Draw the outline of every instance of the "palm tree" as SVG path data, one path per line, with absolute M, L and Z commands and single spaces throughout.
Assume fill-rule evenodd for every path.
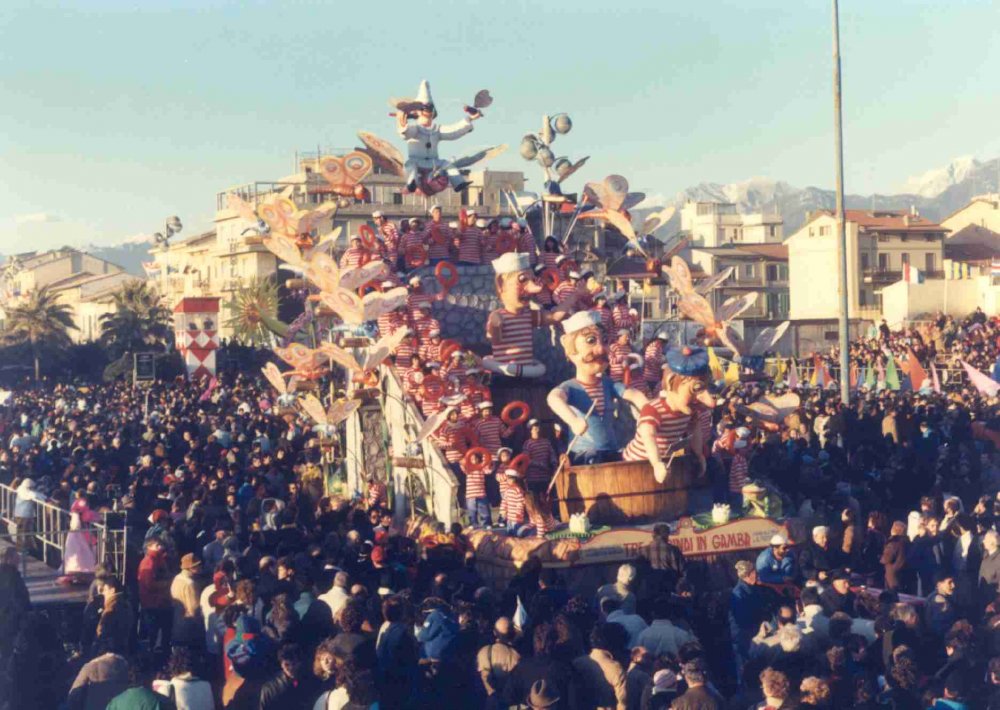
M 41 352 L 44 347 L 67 347 L 72 343 L 68 334 L 69 329 L 78 329 L 74 322 L 69 306 L 58 302 L 58 296 L 46 288 L 42 288 L 29 293 L 23 302 L 7 309 L 7 324 L 3 336 L 5 341 L 12 344 L 29 344 L 33 356 L 35 377 L 36 381 L 40 379 L 40 364 Z
M 131 353 L 167 344 L 172 333 L 171 322 L 172 316 L 169 310 L 163 303 L 163 297 L 148 286 L 147 282 L 137 279 L 125 282 L 119 290 L 113 294 L 113 310 L 101 316 L 101 343 L 109 349 L 112 358 L 122 358 Z

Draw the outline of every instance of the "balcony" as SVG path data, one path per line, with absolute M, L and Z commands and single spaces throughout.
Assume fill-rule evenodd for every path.
M 876 269 L 865 269 L 863 272 L 863 282 L 877 286 L 886 286 L 896 282 L 902 280 L 904 273 L 900 270 Z M 944 271 L 926 271 L 920 268 L 920 272 L 925 279 L 944 279 Z

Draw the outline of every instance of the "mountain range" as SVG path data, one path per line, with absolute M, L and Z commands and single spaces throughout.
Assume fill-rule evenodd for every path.
M 904 185 L 906 191 L 895 194 L 845 195 L 846 208 L 883 210 L 916 208 L 922 216 L 940 221 L 969 202 L 974 196 L 990 192 L 1000 192 L 1000 158 L 985 161 L 963 156 L 948 165 L 909 179 Z M 784 233 L 788 237 L 803 224 L 810 211 L 835 208 L 835 191 L 814 187 L 800 188 L 778 180 L 756 177 L 744 181 L 726 184 L 702 183 L 688 188 L 670 197 L 651 197 L 640 205 L 640 210 L 671 205 L 680 208 L 687 201 L 713 201 L 734 203 L 740 213 L 766 212 L 782 214 L 784 221 Z M 659 236 L 667 236 L 678 231 L 680 218 L 679 213 L 659 231 Z

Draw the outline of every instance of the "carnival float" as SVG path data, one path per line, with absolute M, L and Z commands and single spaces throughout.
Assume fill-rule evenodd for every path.
M 415 98 L 390 99 L 394 129 L 406 152 L 370 131 L 357 132 L 362 145 L 343 154 L 319 157 L 320 174 L 330 183 L 333 199 L 308 210 L 287 191 L 258 195 L 251 202 L 230 194 L 228 204 L 254 228 L 289 277 L 282 291 L 298 301 L 302 311 L 290 324 L 279 321 L 275 285 L 249 284 L 229 303 L 230 323 L 247 339 L 271 345 L 276 359 L 262 371 L 275 390 L 274 400 L 260 403 L 289 422 L 309 422 L 320 450 L 322 489 L 328 494 L 382 502 L 428 547 L 448 545 L 450 525 L 463 523 L 484 575 L 501 583 L 529 559 L 570 570 L 581 585 L 602 581 L 611 566 L 644 554 L 656 523 L 667 523 L 684 555 L 708 560 L 759 551 L 777 531 L 796 534 L 780 516 L 780 491 L 749 481 L 741 501 L 715 501 L 705 462 L 714 455 L 736 458 L 740 442 L 732 432 L 719 436 L 712 416 L 720 394 L 736 381 L 767 379 L 763 360 L 788 326 L 767 329 L 747 345 L 732 325 L 758 296 L 753 292 L 712 307 L 711 291 L 730 276 L 728 271 L 697 282 L 682 255 L 684 242 L 664 246 L 650 236 L 673 215 L 671 208 L 634 221 L 631 213 L 645 198 L 619 174 L 586 183 L 577 195 L 564 191 L 589 158 L 557 157 L 552 146 L 574 126 L 565 112 L 543 116 L 540 131 L 523 136 L 518 153 L 542 169 L 541 193 L 507 201 L 508 212 L 482 221 L 471 207 L 449 224 L 430 200 L 444 190 L 465 191 L 470 169 L 502 153 L 506 146 L 489 146 L 447 159 L 438 154 L 443 145 L 468 136 L 494 98 L 481 89 L 456 123 L 439 125 L 429 82 L 422 81 Z M 605 264 L 578 263 L 572 234 L 579 223 L 598 224 L 622 241 L 624 250 L 669 281 L 679 318 L 697 324 L 692 337 L 673 342 L 660 331 L 640 343 L 640 322 L 629 298 L 601 275 Z M 406 191 L 425 197 L 428 219 L 399 225 L 377 212 L 355 235 L 331 228 L 339 206 L 368 200 L 364 180 L 375 167 L 403 178 Z M 754 404 L 744 413 L 750 426 L 774 432 L 798 406 L 797 395 L 788 394 Z

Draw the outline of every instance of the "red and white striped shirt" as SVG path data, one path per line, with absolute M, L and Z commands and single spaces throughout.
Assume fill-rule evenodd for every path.
M 342 270 L 357 268 L 367 262 L 370 258 L 370 252 L 362 247 L 349 247 L 341 257 L 339 265 Z
M 402 378 L 402 382 L 404 390 L 407 394 L 416 395 L 424 376 L 421 368 L 416 368 L 408 367 Z
M 529 229 L 524 229 L 516 240 L 516 251 L 531 254 L 530 263 L 533 267 L 538 261 L 538 250 L 534 237 Z
M 425 228 L 425 242 L 428 246 L 428 258 L 434 260 L 443 260 L 450 258 L 450 246 L 454 236 L 453 230 L 444 223 L 440 223 L 429 222 Z M 440 236 L 440 243 L 432 237 L 432 232 L 435 228 Z
M 583 388 L 588 396 L 595 405 L 594 410 L 598 415 L 603 415 L 605 408 L 604 388 L 602 382 L 599 378 L 595 384 L 585 384 L 576 379 L 575 382 Z
M 713 410 L 697 403 L 693 408 L 695 416 L 697 429 L 700 432 L 703 449 L 702 454 L 706 455 L 711 443 L 713 428 Z
M 533 329 L 537 324 L 537 317 L 534 312 L 526 308 L 519 313 L 514 314 L 502 309 L 495 311 L 500 320 L 500 341 L 492 343 L 493 356 L 499 363 L 520 365 L 529 364 L 534 360 L 533 341 Z
M 420 408 L 425 418 L 429 418 L 443 409 L 443 405 L 440 402 L 440 398 L 444 393 L 431 393 L 421 387 L 418 391 L 420 402 Z
M 491 470 L 485 467 L 470 471 L 464 466 L 461 467 L 466 477 L 466 486 L 465 495 L 466 499 L 475 499 L 487 497 L 485 482 L 485 477 L 492 474 Z
M 731 493 L 740 493 L 744 485 L 750 483 L 748 460 L 744 453 L 745 449 L 735 451 L 730 467 L 729 476 L 729 489 Z
M 549 511 L 536 506 L 529 508 L 526 506 L 529 522 L 535 529 L 535 536 L 538 538 L 544 538 L 548 532 L 552 531 L 558 524 Z
M 562 281 L 556 288 L 553 294 L 553 299 L 556 304 L 561 304 L 565 301 L 571 298 L 572 294 L 576 291 L 576 287 L 572 282 L 567 280 L 568 281 Z
M 483 231 L 477 227 L 473 226 L 467 226 L 459 233 L 459 239 L 458 260 L 463 263 L 478 264 L 482 263 L 482 249 Z
M 550 441 L 543 438 L 530 438 L 525 441 L 522 449 L 523 453 L 527 454 L 530 460 L 526 473 L 526 480 L 531 481 L 543 481 L 547 483 L 557 463 L 555 451 Z
M 400 253 L 405 253 L 410 247 L 419 246 L 423 246 L 425 243 L 425 233 L 412 230 L 400 236 L 398 247 Z
M 496 456 L 498 449 L 502 447 L 501 437 L 505 438 L 511 435 L 512 429 L 504 424 L 500 418 L 495 415 L 491 415 L 488 417 L 481 417 L 475 421 L 472 425 L 479 440 L 479 445 L 487 449 L 491 455 Z
M 484 400 L 483 393 L 478 384 L 466 381 L 460 386 L 460 393 L 467 395 L 461 404 L 461 417 L 466 420 L 471 420 L 475 418 L 477 414 L 477 405 Z
M 447 422 L 442 429 L 442 437 L 445 443 L 443 447 L 446 459 L 450 463 L 458 463 L 467 451 L 466 442 L 461 434 L 469 429 L 467 425 L 461 422 Z
M 557 251 L 548 252 L 550 251 L 542 251 L 540 257 L 542 262 L 546 268 L 557 268 L 556 259 L 562 254 Z
M 612 309 L 612 321 L 613 325 L 616 330 L 625 329 L 631 330 L 636 324 L 636 318 L 630 314 L 628 305 L 623 301 L 619 301 Z
M 496 244 L 498 233 L 494 231 L 488 230 L 483 233 L 482 244 L 483 263 L 488 263 L 497 257 Z
M 436 319 L 432 317 L 424 317 L 422 318 L 417 318 L 413 320 L 413 328 L 421 342 L 422 340 L 421 349 L 425 345 L 429 345 L 430 331 L 435 330 L 440 331 L 440 322 Z
M 646 447 L 640 430 L 645 426 L 651 426 L 655 428 L 655 436 L 658 456 L 661 461 L 666 461 L 668 447 L 683 438 L 690 425 L 691 415 L 674 412 L 663 398 L 658 398 L 648 403 L 642 408 L 637 426 L 636 434 L 626 447 L 623 453 L 623 460 L 630 461 L 637 461 L 648 460 Z
M 400 242 L 400 236 L 396 225 L 389 221 L 386 221 L 379 230 L 383 237 L 384 245 L 384 252 L 387 259 L 394 265 L 398 258 Z
M 399 312 L 395 311 L 382 314 L 378 316 L 377 321 L 379 335 L 384 337 L 391 334 L 401 327 L 405 326 L 405 320 Z
M 609 348 L 609 373 L 612 381 L 617 382 L 623 382 L 628 356 L 632 354 L 631 347 L 627 344 L 621 344 L 616 341 L 611 344 Z
M 501 506 L 501 510 L 504 517 L 508 523 L 520 524 L 524 522 L 525 514 L 525 499 L 523 491 L 516 484 L 509 483 L 504 490 Z
M 654 338 L 647 346 L 644 353 L 643 379 L 650 385 L 657 385 L 661 380 L 663 376 L 662 366 L 664 361 L 664 341 L 658 338 Z
M 398 370 L 410 369 L 412 355 L 417 352 L 417 347 L 413 338 L 407 337 L 400 344 L 397 348 L 395 354 L 395 364 Z
M 418 317 L 418 312 L 421 305 L 426 304 L 433 304 L 433 295 L 422 291 L 411 291 L 407 296 L 407 304 L 408 316 L 411 321 L 416 321 Z
M 429 339 L 421 341 L 419 353 L 425 362 L 440 362 L 441 339 L 438 339 L 436 343 Z M 421 337 L 427 337 L 424 333 Z M 419 327 L 417 332 L 420 332 Z

